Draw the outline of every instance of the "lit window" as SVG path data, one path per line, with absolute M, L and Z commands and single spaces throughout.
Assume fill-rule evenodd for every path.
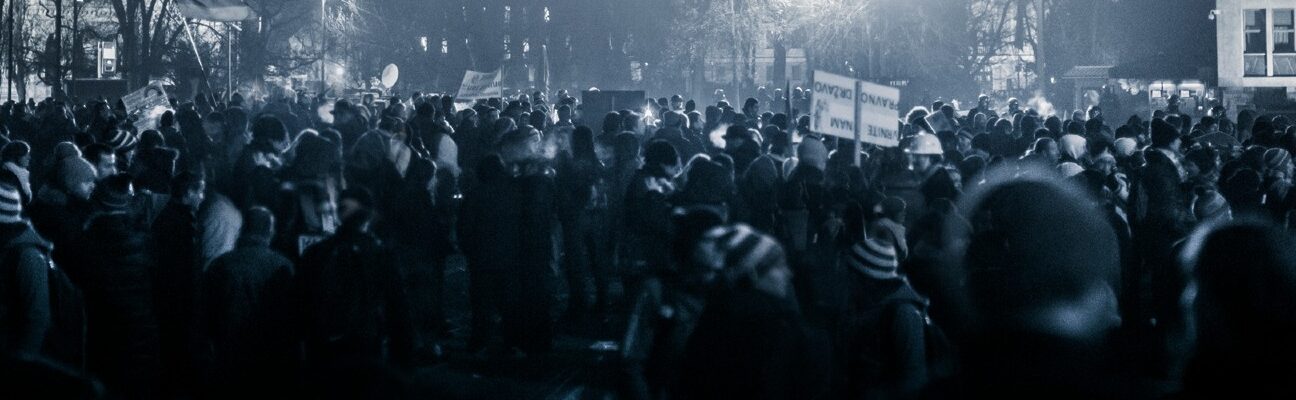
M 1244 35 L 1245 39 L 1244 58 L 1244 75 L 1249 76 L 1266 76 L 1268 71 L 1267 67 L 1266 30 L 1266 10 L 1258 9 L 1254 10 L 1244 10 Z
M 420 38 L 420 44 L 422 51 L 427 52 L 429 44 L 428 39 L 429 41 L 428 37 L 424 36 Z
M 510 23 L 511 15 L 511 7 L 509 6 L 505 6 L 504 9 L 504 15 L 503 13 L 504 20 L 504 24 L 508 24 Z
M 444 54 L 448 54 L 448 50 L 449 48 L 448 43 L 448 39 L 443 39 L 441 42 L 441 53 Z
M 1273 14 L 1273 42 L 1273 53 L 1274 75 L 1279 76 L 1296 76 L 1296 24 L 1294 24 L 1294 9 L 1274 9 Z
M 548 7 L 544 7 L 543 10 L 543 18 L 544 22 L 550 22 L 550 11 Z

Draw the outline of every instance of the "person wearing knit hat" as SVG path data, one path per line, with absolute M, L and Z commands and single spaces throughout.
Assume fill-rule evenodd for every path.
M 821 141 L 812 139 L 802 140 L 797 147 L 798 165 L 805 165 L 816 168 L 822 171 L 826 170 L 828 158 L 828 151 Z
M 1079 163 L 1086 152 L 1087 140 L 1082 136 L 1071 134 L 1061 136 L 1058 141 L 1058 146 L 1060 151 L 1061 161 L 1066 161 Z
M 89 200 L 94 188 L 97 177 L 94 167 L 87 161 L 80 157 L 68 157 L 59 162 L 55 169 L 56 180 L 54 180 L 66 194 L 84 200 Z
M 132 204 L 134 195 L 133 179 L 129 174 L 123 173 L 119 173 L 106 178 L 97 185 L 91 197 L 92 202 L 98 211 L 103 212 L 124 212 L 129 210 Z
M 1064 177 L 1069 178 L 1084 172 L 1084 169 L 1085 168 L 1074 162 L 1067 161 L 1062 163 L 1057 166 L 1059 173 Z
M 862 274 L 868 278 L 882 280 L 899 278 L 898 268 L 899 264 L 897 253 L 894 246 L 888 241 L 880 240 L 876 238 L 867 238 L 862 241 L 851 246 L 848 252 L 847 263 L 853 270 Z
M 1280 148 L 1270 148 L 1264 152 L 1263 156 L 1265 172 L 1265 176 L 1280 176 L 1290 179 L 1292 174 L 1291 156 L 1289 152 Z
M 1192 206 L 1192 211 L 1198 222 L 1214 222 L 1227 221 L 1232 219 L 1232 213 L 1229 205 L 1225 198 L 1216 190 L 1207 190 L 1198 195 Z
M 724 286 L 732 290 L 753 289 L 778 297 L 786 296 L 789 285 L 791 272 L 788 268 L 782 246 L 773 238 L 757 231 L 744 223 L 730 226 L 714 228 L 705 234 L 695 249 L 694 258 L 699 265 L 705 265 L 715 272 Z
M 1122 158 L 1131 157 L 1137 151 L 1138 145 L 1136 140 L 1130 137 L 1122 137 L 1115 140 L 1113 144 L 1116 152 L 1115 156 Z
M 0 170 L 0 181 L 4 181 L 14 185 L 21 190 L 24 205 L 29 202 L 35 197 L 32 190 L 30 173 L 31 155 L 31 148 L 25 141 L 15 141 L 7 144 L 0 150 L 0 160 L 3 164 Z
M 118 152 L 126 152 L 133 149 L 139 138 L 139 136 L 129 130 L 123 129 L 117 129 L 112 131 L 111 132 L 112 136 L 108 138 L 105 142 L 109 147 Z

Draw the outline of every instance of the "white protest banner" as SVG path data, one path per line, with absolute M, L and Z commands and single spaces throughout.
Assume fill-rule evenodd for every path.
M 815 70 L 813 75 L 812 98 L 813 103 L 811 128 L 814 132 L 850 139 L 855 139 L 856 130 L 855 125 L 856 112 L 855 108 L 856 80 L 851 78 Z
M 503 93 L 502 86 L 502 70 L 498 69 L 492 72 L 466 71 L 460 88 L 455 100 L 473 100 L 497 97 L 501 97 Z
M 155 80 L 147 86 L 123 96 L 122 101 L 127 110 L 128 116 L 134 117 L 136 129 L 156 129 L 158 121 L 163 113 L 170 110 L 170 103 L 162 83 Z
M 887 147 L 897 146 L 899 138 L 897 119 L 899 114 L 898 107 L 900 96 L 900 92 L 898 88 L 880 85 L 868 82 L 860 81 L 857 89 L 858 106 L 856 110 L 858 117 L 859 139 L 864 142 Z

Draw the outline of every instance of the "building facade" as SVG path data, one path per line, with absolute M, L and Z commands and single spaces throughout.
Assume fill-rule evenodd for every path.
M 1290 109 L 1296 99 L 1296 0 L 1217 0 L 1215 9 L 1211 14 L 1216 24 L 1218 76 L 1219 84 L 1223 92 L 1225 106 L 1233 110 L 1246 108 L 1269 109 Z

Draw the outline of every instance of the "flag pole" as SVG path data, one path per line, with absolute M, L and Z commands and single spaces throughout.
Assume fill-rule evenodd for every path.
M 204 88 L 210 93 L 211 89 L 208 74 L 203 64 L 189 23 L 181 16 L 175 8 L 171 8 L 171 10 L 180 21 L 184 29 L 199 68 L 202 75 Z

